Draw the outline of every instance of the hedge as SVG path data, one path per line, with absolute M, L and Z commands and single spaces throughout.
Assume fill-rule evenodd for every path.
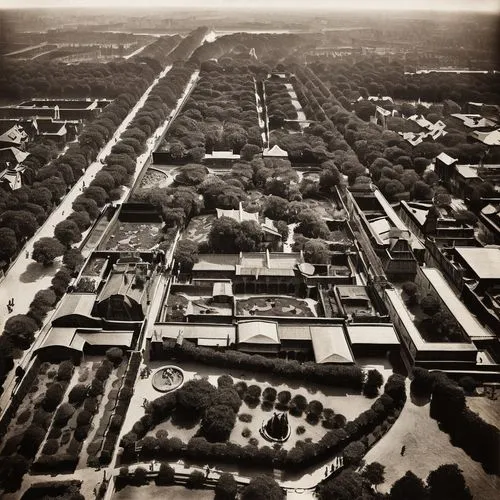
M 185 340 L 180 347 L 175 340 L 166 341 L 163 353 L 169 358 L 198 362 L 212 366 L 218 366 L 226 369 L 230 368 L 251 370 L 261 373 L 270 373 L 291 379 L 322 384 L 339 387 L 346 387 L 361 390 L 364 378 L 362 369 L 357 366 L 320 365 L 312 362 L 300 363 L 296 361 L 288 361 L 278 358 L 268 358 L 258 355 L 251 355 L 234 350 L 218 351 L 208 348 L 196 346 L 190 342 Z

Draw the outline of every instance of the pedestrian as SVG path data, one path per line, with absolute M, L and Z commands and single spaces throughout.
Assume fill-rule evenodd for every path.
M 406 448 L 404 444 L 401 449 L 401 456 L 404 456 Z
M 29 257 L 29 251 L 26 251 L 26 259 L 30 258 Z
M 12 299 L 12 304 L 11 304 L 13 308 L 15 306 L 14 299 L 13 297 Z
M 328 465 L 325 469 L 325 477 L 329 476 L 328 475 Z

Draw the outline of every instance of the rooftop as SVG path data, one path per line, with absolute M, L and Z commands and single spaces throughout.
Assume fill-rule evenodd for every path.
M 473 247 L 455 247 L 456 251 L 478 277 L 480 279 L 500 279 L 500 248 L 490 247 L 479 248 Z
M 327 363 L 353 363 L 354 360 L 351 349 L 345 336 L 344 330 L 342 325 L 331 325 L 329 326 L 311 326 L 310 330 L 315 359 L 316 363 L 322 364 Z
M 491 338 L 492 334 L 485 330 L 479 322 L 455 294 L 444 277 L 438 269 L 430 267 L 424 267 L 420 269 L 436 292 L 444 303 L 446 307 L 462 327 L 468 337 L 472 339 L 478 339 Z
M 243 321 L 238 323 L 238 343 L 265 344 L 280 344 L 280 340 L 278 334 L 278 325 L 276 322 L 268 321 Z
M 347 325 L 347 333 L 352 344 L 372 344 L 395 345 L 399 345 L 400 343 L 398 337 L 392 324 L 377 323 L 372 323 L 368 324 L 353 324 Z
M 92 293 L 67 293 L 62 299 L 52 318 L 52 322 L 61 317 L 72 315 L 90 316 L 96 299 L 96 295 Z
M 456 159 L 443 152 L 436 157 L 437 160 L 439 160 L 447 165 L 452 165 L 452 164 L 457 162 L 459 160 L 457 159 Z

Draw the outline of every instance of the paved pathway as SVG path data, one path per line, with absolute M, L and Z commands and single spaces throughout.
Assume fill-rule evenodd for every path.
M 52 278 L 61 266 L 61 258 L 57 259 L 51 267 L 45 267 L 31 260 L 31 257 L 26 257 L 27 253 L 31 254 L 34 244 L 40 237 L 53 236 L 54 226 L 71 213 L 73 201 L 81 194 L 83 183 L 88 186 L 96 174 L 102 167 L 100 160 L 105 158 L 138 111 L 142 107 L 150 92 L 162 77 L 170 70 L 172 66 L 167 66 L 154 81 L 116 131 L 113 136 L 100 152 L 95 162 L 89 166 L 84 175 L 75 185 L 57 208 L 27 243 L 4 279 L 0 284 L 0 333 L 2 331 L 6 320 L 12 315 L 26 313 L 36 292 L 50 286 Z M 147 151 L 138 157 L 136 170 L 133 179 L 134 184 L 142 170 L 170 124 L 177 115 L 180 109 L 192 90 L 200 72 L 195 70 L 183 94 L 169 116 L 152 137 L 147 140 Z M 3 385 L 4 391 L 0 397 L 0 412 L 6 408 L 9 402 L 12 392 L 15 387 L 15 368 L 9 374 Z M 15 361 L 15 367 L 19 365 L 26 367 L 33 351 L 44 340 L 38 336 L 29 350 L 25 352 L 21 359 Z M 14 311 L 8 315 L 6 305 L 10 298 L 14 298 Z M 130 191 L 128 187 L 122 189 L 122 195 L 119 203 L 127 197 Z M 85 238 L 87 231 L 83 233 L 82 242 Z M 50 314 L 46 322 L 51 318 Z

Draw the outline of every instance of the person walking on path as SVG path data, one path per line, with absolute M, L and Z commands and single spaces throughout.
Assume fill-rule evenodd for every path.
M 404 456 L 406 448 L 404 444 L 401 449 L 401 456 Z

